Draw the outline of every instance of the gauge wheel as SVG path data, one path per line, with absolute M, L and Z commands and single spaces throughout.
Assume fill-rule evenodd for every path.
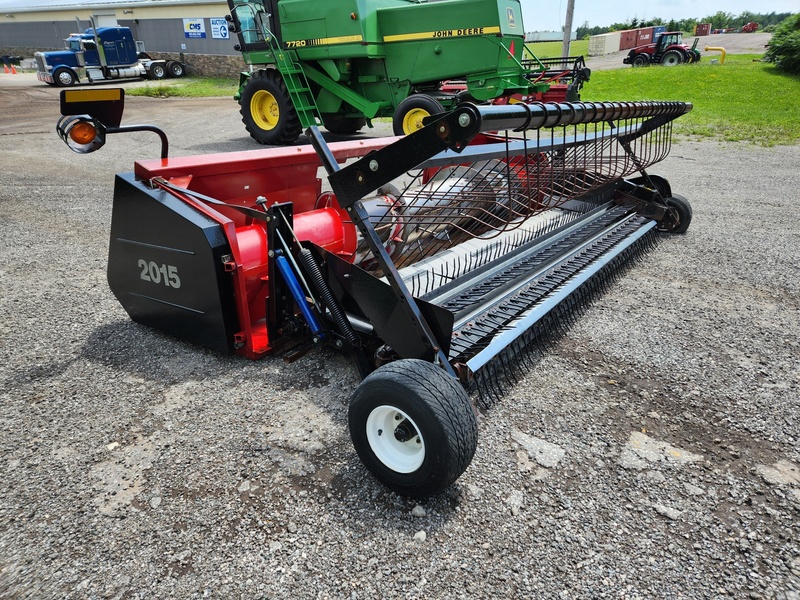
M 242 120 L 250 136 L 260 144 L 281 145 L 295 143 L 301 132 L 301 124 L 283 79 L 278 71 L 270 68 L 255 73 L 246 84 L 239 100 Z
M 371 473 L 386 486 L 401 495 L 422 498 L 442 492 L 460 476 L 471 462 L 477 446 L 477 421 L 474 408 L 460 383 L 439 367 L 429 362 L 413 359 L 404 359 L 384 365 L 369 375 L 358 387 L 351 398 L 348 416 L 350 435 L 359 458 Z
M 54 78 L 55 85 L 62 87 L 68 87 L 72 86 L 76 84 L 78 80 L 75 74 L 71 70 L 67 69 L 60 69 L 55 73 Z
M 393 128 L 395 135 L 406 135 L 414 132 L 423 127 L 423 119 L 428 116 L 443 113 L 445 110 L 441 103 L 433 97 L 423 94 L 414 94 L 403 100 L 399 105 L 393 116 Z
M 664 199 L 670 210 L 671 216 L 658 226 L 659 231 L 678 234 L 686 232 L 688 229 L 692 219 L 692 209 L 689 202 L 685 197 L 675 194 Z

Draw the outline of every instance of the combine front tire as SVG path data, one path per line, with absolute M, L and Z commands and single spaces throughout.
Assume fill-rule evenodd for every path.
M 370 374 L 359 386 L 351 398 L 348 417 L 351 439 L 362 462 L 383 484 L 401 495 L 419 498 L 441 493 L 460 476 L 472 460 L 477 444 L 477 423 L 475 412 L 463 387 L 440 368 L 429 362 L 413 359 L 406 359 L 387 364 Z
M 283 79 L 275 69 L 267 69 L 253 74 L 246 84 L 239 101 L 242 120 L 250 136 L 260 144 L 280 145 L 294 143 L 301 133 L 301 124 Z
M 395 135 L 406 135 L 414 132 L 423 126 L 422 122 L 425 117 L 445 112 L 444 108 L 440 102 L 433 97 L 423 94 L 414 94 L 403 100 L 398 106 L 393 117 L 393 129 Z
M 683 233 L 687 231 L 692 219 L 692 209 L 690 203 L 685 197 L 675 194 L 665 198 L 665 202 L 672 211 L 672 217 L 671 222 L 658 225 L 659 231 L 674 233 Z
M 665 52 L 660 63 L 665 66 L 675 66 L 684 63 L 684 55 L 680 51 L 676 50 L 670 50 Z

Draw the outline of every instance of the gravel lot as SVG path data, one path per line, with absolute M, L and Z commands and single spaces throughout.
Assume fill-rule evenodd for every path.
M 800 360 L 800 234 L 797 225 L 800 147 L 760 148 L 707 142 L 678 144 L 666 161 L 654 169 L 694 203 L 694 222 L 687 235 L 668 237 L 594 306 L 497 405 L 481 415 L 479 447 L 473 463 L 448 493 L 421 503 L 393 495 L 371 478 L 354 455 L 346 428 L 346 403 L 358 377 L 345 357 L 319 352 L 288 366 L 275 357 L 253 362 L 192 347 L 130 322 L 106 286 L 105 271 L 114 172 L 131 170 L 133 160 L 157 156 L 157 139 L 149 133 L 113 137 L 100 153 L 73 155 L 56 136 L 57 90 L 38 85 L 10 87 L 0 79 L 0 228 L 0 346 L 2 486 L 0 490 L 0 598 L 718 598 L 800 598 Z M 234 101 L 129 98 L 125 123 L 157 122 L 169 133 L 173 156 L 257 148 L 244 133 Z

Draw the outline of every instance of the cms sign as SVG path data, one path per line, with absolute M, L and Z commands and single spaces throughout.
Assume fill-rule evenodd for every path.
M 183 22 L 185 37 L 190 38 L 205 38 L 206 36 L 205 24 L 204 19 L 183 19 Z

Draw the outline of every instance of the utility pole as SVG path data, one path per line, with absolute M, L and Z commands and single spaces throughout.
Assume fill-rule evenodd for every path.
M 574 0 L 567 0 L 567 8 L 565 21 L 562 51 L 562 57 L 568 57 L 570 54 L 570 42 L 573 19 L 574 7 Z

